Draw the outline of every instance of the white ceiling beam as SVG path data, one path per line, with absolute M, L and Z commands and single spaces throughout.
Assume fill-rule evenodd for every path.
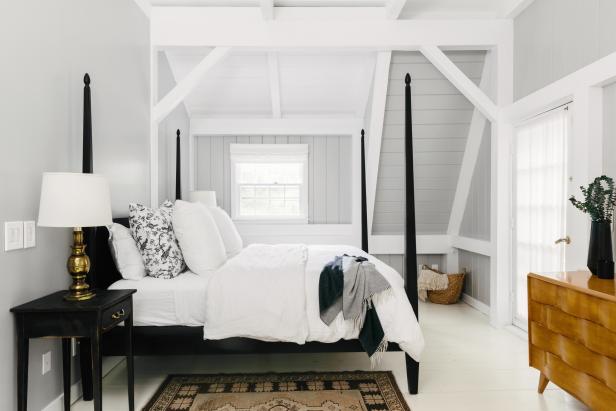
M 472 81 L 435 45 L 425 45 L 420 47 L 420 51 L 472 104 L 486 117 L 491 121 L 496 121 L 499 113 L 499 109 L 489 97 Z
M 356 130 L 360 129 L 363 123 L 363 119 L 357 118 L 325 118 L 321 117 L 307 118 L 288 118 L 280 119 L 258 118 L 223 118 L 201 117 L 192 117 L 190 121 L 190 130 L 192 135 L 284 135 L 321 134 L 326 135 L 331 134 L 350 135 Z
M 193 70 L 189 73 L 152 108 L 152 121 L 158 123 L 177 107 L 202 79 L 205 75 L 210 70 L 224 58 L 229 52 L 231 48 L 225 47 L 216 47 L 201 60 Z
M 451 235 L 458 235 L 466 208 L 475 169 L 483 136 L 488 122 L 485 116 L 475 107 L 472 117 L 459 174 L 447 231 Z M 487 93 L 491 80 L 491 74 L 492 70 L 491 63 L 492 55 L 489 51 L 486 55 L 480 83 L 480 89 Z
M 279 69 L 279 65 L 278 56 L 276 52 L 269 52 L 268 55 L 269 77 L 270 90 L 272 109 L 272 114 L 274 118 L 282 118 L 281 101 L 280 80 Z
M 370 126 L 367 131 L 366 170 L 367 208 L 368 230 L 368 235 L 372 234 L 373 221 L 375 204 L 378 175 L 384 120 L 391 59 L 391 51 L 386 52 L 379 52 L 377 56 L 374 74 L 372 97 L 372 102 L 370 112 Z M 369 248 L 372 253 L 372 246 L 369 240 Z
M 260 7 L 262 15 L 263 20 L 273 20 L 274 18 L 274 1 L 272 0 L 260 0 Z
M 451 236 L 451 243 L 452 247 L 459 249 L 486 256 L 491 256 L 491 242 L 489 241 L 483 240 L 460 236 Z
M 406 4 L 408 0 L 389 0 L 385 6 L 386 10 L 386 15 L 388 19 L 394 20 L 398 19 L 402 10 Z
M 369 237 L 370 251 L 371 254 L 383 254 L 387 255 L 392 254 L 405 254 L 405 240 L 403 235 L 373 235 Z M 447 254 L 452 250 L 451 239 L 449 235 L 442 234 L 438 235 L 426 235 L 418 234 L 416 237 L 417 254 Z
M 299 48 L 303 47 L 416 50 L 423 44 L 442 44 L 450 47 L 487 48 L 499 44 L 505 32 L 511 29 L 511 20 L 389 20 L 372 17 L 368 14 L 354 18 L 343 16 L 319 19 L 317 28 L 314 21 L 300 18 L 286 18 L 281 8 L 277 11 L 275 20 L 264 21 L 258 8 L 225 8 L 165 7 L 153 8 L 151 22 L 151 41 L 154 46 L 224 46 L 260 48 Z M 335 13 L 326 8 L 320 13 Z M 344 12 L 351 15 L 352 9 Z M 382 16 L 384 8 L 379 6 Z
M 505 0 L 501 13 L 502 17 L 512 19 L 516 18 L 520 14 L 534 2 L 534 0 Z

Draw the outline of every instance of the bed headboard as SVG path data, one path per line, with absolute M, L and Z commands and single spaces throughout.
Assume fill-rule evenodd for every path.
M 95 234 L 94 245 L 94 250 L 89 250 L 88 254 L 92 261 L 91 270 L 88 276 L 90 286 L 99 289 L 107 289 L 113 283 L 123 278 L 117 269 L 112 257 L 108 244 L 109 232 L 106 227 L 97 227 Z M 129 222 L 126 216 L 121 218 L 114 218 L 113 221 L 126 227 L 129 227 Z

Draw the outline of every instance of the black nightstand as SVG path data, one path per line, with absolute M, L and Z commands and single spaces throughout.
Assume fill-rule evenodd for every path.
M 28 359 L 30 338 L 49 337 L 62 338 L 64 397 L 64 407 L 66 411 L 70 410 L 71 363 L 71 338 L 79 338 L 81 345 L 88 344 L 91 351 L 94 411 L 102 411 L 102 359 L 100 347 L 102 334 L 123 322 L 126 333 L 129 409 L 134 411 L 134 365 L 132 351 L 132 296 L 137 290 L 97 290 L 96 296 L 90 300 L 77 302 L 65 301 L 63 297 L 67 291 L 61 291 L 13 308 L 9 311 L 15 313 L 18 338 L 18 411 L 27 411 Z

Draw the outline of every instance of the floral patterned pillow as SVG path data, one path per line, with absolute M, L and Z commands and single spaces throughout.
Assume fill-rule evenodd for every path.
M 185 263 L 177 240 L 172 227 L 173 202 L 165 201 L 157 210 L 138 204 L 129 204 L 129 220 L 131 233 L 136 242 L 144 262 L 146 273 L 152 277 L 169 279 L 175 277 L 185 269 Z

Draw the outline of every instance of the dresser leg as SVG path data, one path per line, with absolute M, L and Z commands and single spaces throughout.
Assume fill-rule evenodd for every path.
M 549 379 L 542 373 L 541 372 L 538 387 L 538 391 L 541 395 L 543 393 L 547 386 L 549 382 Z

